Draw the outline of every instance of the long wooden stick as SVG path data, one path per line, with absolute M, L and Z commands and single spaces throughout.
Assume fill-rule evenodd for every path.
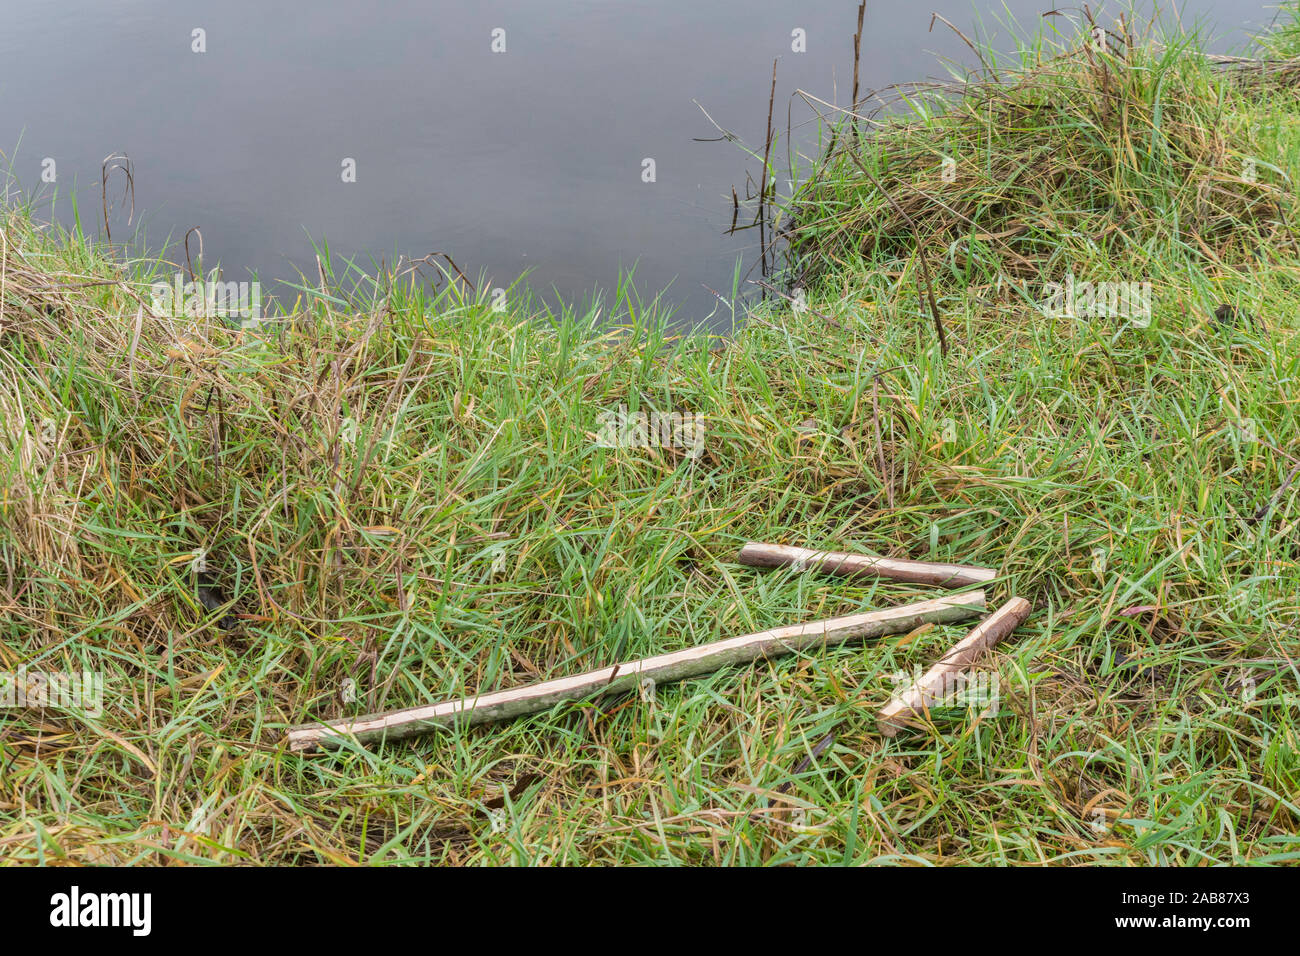
M 1023 622 L 1029 614 L 1031 606 L 1025 599 L 1017 597 L 1009 600 L 973 629 L 918 680 L 902 694 L 897 696 L 877 715 L 877 728 L 883 736 L 895 736 L 903 727 L 908 725 L 912 716 L 925 713 L 931 704 L 942 700 L 953 687 L 953 676 L 969 667 L 984 654 Z
M 504 720 L 549 709 L 562 702 L 582 699 L 597 693 L 618 693 L 632 690 L 648 679 L 660 684 L 694 677 L 728 666 L 849 641 L 909 631 L 927 622 L 949 622 L 975 617 L 985 609 L 984 591 L 973 591 L 917 603 L 763 631 L 625 663 L 574 676 L 456 700 L 358 717 L 328 724 L 316 723 L 290 727 L 286 736 L 292 751 L 338 746 L 350 738 L 365 743 L 399 739 L 439 727 Z
M 799 569 L 808 568 L 844 576 L 862 575 L 887 578 L 896 581 L 940 586 L 952 589 L 985 583 L 996 577 L 996 570 L 970 566 L 894 559 L 838 552 L 809 550 L 804 548 L 748 541 L 740 550 L 737 560 L 742 564 L 758 567 L 775 567 L 792 565 Z

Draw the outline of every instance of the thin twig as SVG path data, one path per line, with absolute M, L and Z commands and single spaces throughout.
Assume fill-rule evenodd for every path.
M 932 33 L 935 20 L 941 21 L 960 37 L 978 58 L 987 73 L 991 76 L 996 76 L 996 72 L 989 66 L 982 53 L 969 38 L 941 14 L 933 12 L 928 31 Z
M 917 242 L 917 253 L 930 309 L 939 339 L 941 354 L 946 355 L 948 350 L 945 333 L 935 299 L 927 262 L 919 233 L 919 227 L 915 221 L 889 193 L 852 150 L 846 150 L 846 154 L 877 188 L 886 199 L 906 220 L 912 226 Z
M 204 249 L 202 233 L 199 227 L 195 226 L 190 228 L 185 234 L 184 245 L 187 267 L 190 275 L 191 281 L 197 281 L 197 276 L 194 268 L 189 246 L 189 240 L 192 233 L 197 234 L 198 238 L 198 256 L 201 269 L 204 257 Z
M 859 91 L 859 75 L 861 44 L 866 4 L 865 0 L 861 1 L 858 7 L 857 16 L 857 27 L 854 37 L 854 50 L 853 73 L 851 101 L 851 111 L 856 111 L 858 103 Z M 859 134 L 858 128 L 856 124 L 852 126 L 855 141 Z
M 886 465 L 881 437 L 878 400 L 879 382 L 879 374 L 873 377 L 872 396 L 872 409 L 875 444 L 881 481 L 886 490 L 888 506 L 892 510 L 895 506 L 892 476 L 886 474 Z
M 1289 473 L 1283 483 L 1267 501 L 1251 517 L 1247 519 L 1248 523 L 1253 524 L 1260 522 L 1266 517 L 1291 485 L 1300 472 L 1300 464 L 1296 464 Z
M 778 59 L 774 59 L 770 94 L 762 172 L 762 179 L 759 190 L 759 206 L 758 210 L 760 239 L 761 274 L 765 279 L 769 273 L 767 264 L 766 217 L 766 199 L 768 188 L 770 153 L 772 138 L 772 124 Z
M 128 226 L 133 222 L 134 214 L 134 179 L 133 166 L 129 158 L 123 153 L 113 153 L 106 157 L 101 164 L 101 189 L 102 207 L 106 238 L 111 245 L 112 241 L 107 196 L 107 185 L 110 174 L 115 170 L 120 170 L 124 172 L 127 181 L 124 187 L 123 199 L 129 193 L 130 197 L 131 209 L 128 219 Z

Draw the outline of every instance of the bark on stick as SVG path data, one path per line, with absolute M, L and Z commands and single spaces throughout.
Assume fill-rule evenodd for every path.
M 902 582 L 932 585 L 953 589 L 973 585 L 982 585 L 997 576 L 993 569 L 962 565 L 913 561 L 839 552 L 818 551 L 797 547 L 749 541 L 741 548 L 737 560 L 742 564 L 758 567 L 777 567 L 790 565 L 798 569 L 810 568 L 835 575 L 880 577 Z
M 1031 609 L 1029 602 L 1022 598 L 1017 597 L 1009 600 L 973 629 L 918 680 L 902 694 L 895 697 L 877 716 L 878 731 L 884 736 L 894 736 L 917 715 L 925 713 L 932 704 L 945 698 L 954 685 L 954 676 L 969 667 L 1025 620 Z
M 559 703 L 632 690 L 648 679 L 658 683 L 674 682 L 712 672 L 726 666 L 746 664 L 762 657 L 772 657 L 857 640 L 910 631 L 926 622 L 941 623 L 968 619 L 984 612 L 985 592 L 973 591 L 906 605 L 762 631 L 637 660 L 578 675 L 470 697 L 327 723 L 316 723 L 290 727 L 286 736 L 292 751 L 337 746 L 352 738 L 363 744 L 400 739 L 440 727 L 498 721 L 548 710 Z

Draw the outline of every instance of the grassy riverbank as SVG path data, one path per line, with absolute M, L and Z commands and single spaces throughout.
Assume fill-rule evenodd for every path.
M 0 668 L 105 674 L 102 717 L 22 709 L 0 718 L 0 860 L 155 863 L 650 862 L 1204 863 L 1300 860 L 1298 488 L 1284 483 L 1300 456 L 1300 253 L 1290 232 L 1300 155 L 1300 108 L 1287 73 L 1263 77 L 1141 39 L 1111 55 L 1074 54 L 969 95 L 881 140 L 834 153 L 790 210 L 809 309 L 768 308 L 730 340 L 676 336 L 626 298 L 609 305 L 628 327 L 594 335 L 587 316 L 547 316 L 509 296 L 502 311 L 456 281 L 427 297 L 397 278 L 323 277 L 329 290 L 252 331 L 150 314 L 147 287 L 170 266 L 113 263 L 102 247 L 6 211 L 0 275 Z M 747 538 L 994 566 L 993 599 L 1024 595 L 1036 612 L 991 661 L 1001 681 L 997 715 L 937 714 L 935 732 L 881 741 L 870 715 L 890 697 L 894 673 L 924 666 L 962 632 L 951 627 L 700 678 L 639 699 L 571 707 L 504 725 L 304 758 L 283 748 L 285 725 L 407 705 L 554 676 L 762 628 L 904 601 L 925 590 L 745 569 L 730 560 Z M 701 451 L 601 446 L 601 414 L 619 408 L 702 415 Z M 1150 316 L 1067 316 L 1043 307 L 1046 288 L 1067 279 L 1151 284 Z M 824 732 L 841 721 L 839 735 L 775 804 L 769 799 Z M 925 262 L 950 347 L 941 355 L 919 268 Z M 209 611 L 198 598 L 200 559 L 206 586 L 227 603 Z

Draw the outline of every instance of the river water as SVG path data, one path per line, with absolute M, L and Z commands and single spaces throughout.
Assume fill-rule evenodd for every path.
M 220 262 L 227 280 L 259 274 L 268 289 L 302 269 L 315 280 L 313 241 L 362 264 L 445 251 L 473 278 L 504 286 L 531 269 L 529 283 L 548 297 L 582 302 L 635 266 L 635 285 L 645 298 L 664 289 L 682 321 L 723 326 L 711 288 L 728 294 L 738 261 L 746 271 L 757 261 L 757 232 L 730 234 L 733 185 L 742 198 L 759 165 L 736 142 L 702 142 L 720 135 L 712 120 L 761 152 L 773 59 L 778 58 L 774 127 L 794 136 L 776 148 L 777 169 L 806 167 L 819 136 L 817 111 L 796 90 L 842 106 L 850 99 L 856 2 L 783 3 L 772 0 L 467 0 L 455 2 L 84 0 L 0 4 L 0 149 L 20 190 L 37 199 L 40 213 L 70 222 L 76 207 L 87 230 L 101 232 L 101 161 L 121 152 L 134 164 L 135 219 L 124 202 L 109 215 L 114 240 L 132 236 L 156 249 L 199 226 L 207 267 Z M 965 43 L 942 23 L 927 31 L 936 10 L 968 34 L 988 36 L 997 49 L 1010 49 L 1010 16 L 1031 31 L 1050 1 L 869 3 L 860 65 L 863 90 L 945 74 L 937 55 L 973 62 Z M 1266 0 L 1186 0 L 1177 7 L 1185 28 L 1200 23 L 1216 50 L 1237 49 L 1275 14 Z M 120 200 L 120 176 L 109 193 Z

